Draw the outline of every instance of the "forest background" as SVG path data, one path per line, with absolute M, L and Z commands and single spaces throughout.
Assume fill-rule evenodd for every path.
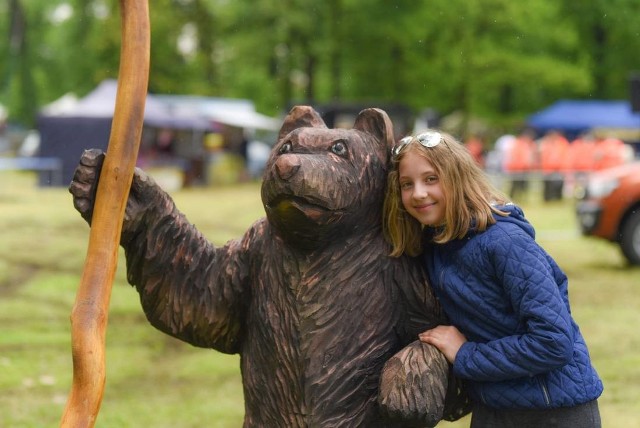
M 640 68 L 640 1 L 634 0 L 534 0 L 526 2 L 507 0 L 276 0 L 154 0 L 149 3 L 152 27 L 150 93 L 187 94 L 252 99 L 260 112 L 280 116 L 293 104 L 308 103 L 355 102 L 367 104 L 400 103 L 409 106 L 416 114 L 430 108 L 444 116 L 457 111 L 464 126 L 479 118 L 496 130 L 514 131 L 526 116 L 562 98 L 591 99 L 629 99 L 629 77 Z M 35 126 L 38 109 L 70 91 L 82 97 L 105 78 L 117 78 L 120 43 L 119 3 L 115 0 L 10 0 L 0 3 L 0 35 L 0 58 L 0 102 L 9 111 L 9 120 L 27 128 Z

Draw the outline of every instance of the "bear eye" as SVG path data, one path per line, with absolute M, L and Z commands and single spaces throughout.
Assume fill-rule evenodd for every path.
M 293 146 L 291 142 L 288 141 L 281 146 L 279 150 L 279 154 L 284 154 L 289 153 L 293 150 Z
M 331 147 L 331 151 L 335 154 L 339 156 L 345 156 L 347 153 L 347 146 L 343 140 L 341 140 L 334 142 L 334 143 Z

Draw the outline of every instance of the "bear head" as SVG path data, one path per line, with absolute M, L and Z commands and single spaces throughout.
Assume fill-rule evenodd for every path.
M 390 150 L 394 142 L 392 122 L 383 110 L 372 108 L 361 111 L 356 118 L 353 129 L 330 129 L 314 109 L 307 106 L 296 106 L 288 114 L 279 133 L 278 140 L 272 151 L 264 172 L 261 193 L 267 219 L 278 235 L 289 245 L 302 250 L 312 251 L 352 236 L 380 228 L 382 208 Z

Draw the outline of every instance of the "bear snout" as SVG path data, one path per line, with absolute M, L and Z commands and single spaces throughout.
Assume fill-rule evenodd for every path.
M 300 168 L 301 165 L 298 156 L 292 155 L 285 155 L 278 158 L 275 163 L 275 167 L 277 174 L 279 178 L 286 181 L 295 175 Z

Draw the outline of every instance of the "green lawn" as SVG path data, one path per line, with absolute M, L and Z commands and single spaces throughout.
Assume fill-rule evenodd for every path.
M 0 427 L 51 427 L 59 424 L 69 390 L 72 372 L 69 319 L 85 256 L 89 229 L 73 209 L 70 195 L 63 189 L 37 188 L 32 174 L 0 173 L 0 224 L 3 230 L 0 245 Z M 124 261 L 122 256 L 112 294 L 107 342 L 107 384 L 97 427 L 241 427 L 244 410 L 238 357 L 192 347 L 161 334 L 148 325 L 139 307 L 137 295 L 124 279 Z M 538 240 L 557 260 L 569 276 L 573 312 L 589 344 L 594 362 L 605 382 L 605 392 L 600 401 L 604 425 L 608 427 L 640 427 L 640 338 L 635 328 L 640 310 L 640 269 L 626 267 L 617 247 L 605 242 L 579 237 L 571 201 L 544 205 L 533 195 L 522 205 L 538 232 Z M 177 205 L 214 243 L 220 244 L 243 233 L 249 225 L 263 214 L 258 185 L 254 183 L 227 187 L 178 191 L 173 195 Z M 440 423 L 444 428 L 469 426 L 467 419 L 454 423 Z

